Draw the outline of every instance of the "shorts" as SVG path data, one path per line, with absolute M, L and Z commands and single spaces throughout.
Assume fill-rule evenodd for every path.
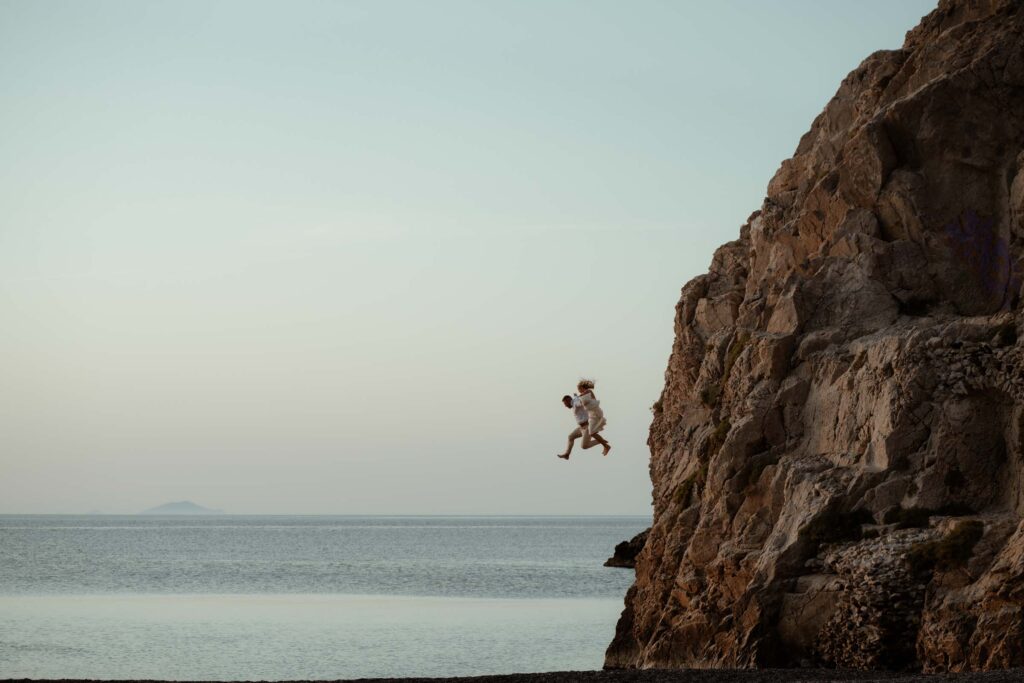
M 583 437 L 581 444 L 585 449 L 595 443 L 590 433 L 588 423 L 581 423 L 569 435 L 569 439 L 572 440 Z

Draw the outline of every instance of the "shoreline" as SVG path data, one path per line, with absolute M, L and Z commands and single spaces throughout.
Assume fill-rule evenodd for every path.
M 1016 683 L 1024 680 L 1024 668 L 977 672 L 924 674 L 875 671 L 808 669 L 659 669 L 571 671 L 519 674 L 506 674 L 460 677 L 410 678 L 315 679 L 317 683 L 509 683 L 830 683 L 834 682 L 869 683 L 937 683 L 949 681 L 957 683 Z M 0 679 L 0 683 L 192 683 L 182 680 L 158 679 L 15 679 Z M 314 683 L 299 679 L 279 679 L 279 683 Z

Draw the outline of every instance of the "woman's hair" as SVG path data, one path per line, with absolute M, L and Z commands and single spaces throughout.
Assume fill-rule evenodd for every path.
M 583 378 L 581 378 L 577 385 L 578 388 L 587 389 L 593 389 L 595 385 L 594 380 Z

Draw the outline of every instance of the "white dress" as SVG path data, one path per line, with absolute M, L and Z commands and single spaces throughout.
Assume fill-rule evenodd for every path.
M 587 393 L 580 396 L 580 400 L 587 411 L 589 416 L 588 430 L 591 435 L 596 434 L 602 430 L 606 425 L 606 421 L 598 399 L 591 393 Z

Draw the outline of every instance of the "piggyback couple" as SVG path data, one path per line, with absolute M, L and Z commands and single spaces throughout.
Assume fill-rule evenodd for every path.
M 557 457 L 568 460 L 576 440 L 582 439 L 581 445 L 582 449 L 588 449 L 596 445 L 602 445 L 602 455 L 608 455 L 612 445 L 599 434 L 607 424 L 599 402 L 594 393 L 594 381 L 586 379 L 581 379 L 577 386 L 578 394 L 562 396 L 562 404 L 572 411 L 576 422 L 576 428 L 569 434 L 566 452 L 557 454 Z

